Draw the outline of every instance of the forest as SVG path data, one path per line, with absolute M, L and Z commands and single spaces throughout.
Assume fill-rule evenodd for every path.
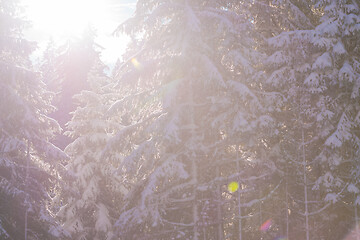
M 29 23 L 24 17 L 18 0 L 0 0 L 0 240 L 50 240 L 54 239 L 95 240 L 172 240 L 360 240 L 360 74 L 360 0 L 137 0 L 134 14 L 115 29 L 113 35 L 126 34 L 130 39 L 121 59 L 110 69 L 101 59 L 103 47 L 96 42 L 96 30 L 89 26 L 80 37 L 70 39 L 58 46 L 50 40 L 38 63 L 31 58 L 38 44 L 26 38 L 25 31 Z

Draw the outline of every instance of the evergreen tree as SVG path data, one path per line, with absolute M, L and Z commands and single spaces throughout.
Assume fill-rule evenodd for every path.
M 52 145 L 49 141 L 60 128 L 57 122 L 47 116 L 55 109 L 50 103 L 53 94 L 45 90 L 44 84 L 40 79 L 40 75 L 32 70 L 32 65 L 29 59 L 29 55 L 34 48 L 34 44 L 28 41 L 22 37 L 22 29 L 27 24 L 19 17 L 21 10 L 15 1 L 0 1 L 0 15 L 1 21 L 0 26 L 0 109 L 1 113 L 0 122 L 0 239 L 54 239 L 60 237 L 64 234 L 60 226 L 53 218 L 48 209 L 48 204 L 52 196 L 50 191 L 57 181 L 57 171 L 62 168 L 58 161 L 66 158 L 65 154 L 59 149 Z
M 81 105 L 73 112 L 72 120 L 67 125 L 68 130 L 65 134 L 75 140 L 66 147 L 65 152 L 69 155 L 71 159 L 67 166 L 67 169 L 72 178 L 66 179 L 67 185 L 63 192 L 61 199 L 64 204 L 57 216 L 61 218 L 64 223 L 64 228 L 72 234 L 72 239 L 112 239 L 113 235 L 113 228 L 114 220 L 117 215 L 119 206 L 116 205 L 121 198 L 121 187 L 114 175 L 115 167 L 111 162 L 105 161 L 102 157 L 102 151 L 109 137 L 116 128 L 116 121 L 107 117 L 106 112 L 112 99 L 109 87 L 110 79 L 104 75 L 104 67 L 99 58 L 88 75 L 88 80 L 91 90 L 84 90 L 75 96 Z
M 359 99 L 360 77 L 359 51 L 360 17 L 360 6 L 358 1 L 318 1 L 316 6 L 324 11 L 319 24 L 315 30 L 319 40 L 314 43 L 322 48 L 320 54 L 312 68 L 322 69 L 326 63 L 331 69 L 331 71 L 324 71 L 319 73 L 319 79 L 327 82 L 326 88 L 328 91 L 328 104 L 322 104 L 323 109 L 319 115 L 319 118 L 323 118 L 328 117 L 332 124 L 325 141 L 326 148 L 321 152 L 319 157 L 322 162 L 327 161 L 330 166 L 322 170 L 327 174 L 316 182 L 327 189 L 333 189 L 335 180 L 341 183 L 341 189 L 345 188 L 345 190 L 340 192 L 341 198 L 337 198 L 336 205 L 332 207 L 332 213 L 333 219 L 328 231 L 328 236 L 341 238 L 353 229 L 346 229 L 347 226 L 358 224 L 358 198 L 359 161 L 360 153 L 359 148 L 360 144 L 359 133 L 359 119 L 360 113 Z M 360 238 L 360 234 L 358 229 L 358 225 L 356 225 L 352 236 L 355 240 Z M 342 231 L 334 231 L 337 224 L 343 226 Z M 316 82 L 311 84 L 316 86 Z
M 221 46 L 223 56 L 218 57 L 222 59 L 221 63 L 226 70 L 226 87 L 218 92 L 217 96 L 212 99 L 212 114 L 209 118 L 212 128 L 220 130 L 222 137 L 221 146 L 214 149 L 218 155 L 217 166 L 210 167 L 206 173 L 219 171 L 212 168 L 220 168 L 220 177 L 212 175 L 212 182 L 216 182 L 222 186 L 227 185 L 231 181 L 236 181 L 239 185 L 238 192 L 229 194 L 223 187 L 219 195 L 223 196 L 219 204 L 225 207 L 220 208 L 224 219 L 218 221 L 222 222 L 224 236 L 218 236 L 219 239 L 229 237 L 238 239 L 261 238 L 259 228 L 264 221 L 268 220 L 263 215 L 262 206 L 264 201 L 270 201 L 281 181 L 276 175 L 276 168 L 272 157 L 270 158 L 272 146 L 266 137 L 276 135 L 273 126 L 273 119 L 267 115 L 266 106 L 269 100 L 263 95 L 261 78 L 257 77 L 257 69 L 264 54 L 258 50 L 263 42 L 264 36 L 255 30 L 258 26 L 253 12 L 256 5 L 261 5 L 258 0 L 251 3 L 234 1 L 224 3 L 220 1 L 223 5 L 219 8 L 226 9 L 223 13 L 231 23 L 230 33 L 224 34 Z
M 61 92 L 61 84 L 62 84 L 61 80 L 58 75 L 57 66 L 58 66 L 57 61 L 57 53 L 56 46 L 53 40 L 54 39 L 50 39 L 44 52 L 40 66 L 40 70 L 42 74 L 42 78 L 48 89 L 55 93 L 55 95 L 53 101 L 53 105 L 59 105 L 59 99 Z
M 342 78 L 355 73 L 350 71 L 343 74 L 346 59 L 354 59 L 351 55 L 347 55 L 343 44 L 347 34 L 351 35 L 355 32 L 347 29 L 346 22 L 356 25 L 356 18 L 352 16 L 351 11 L 355 11 L 356 7 L 345 10 L 351 16 L 346 18 L 341 6 L 346 2 L 328 1 L 320 1 L 316 5 L 306 5 L 314 8 L 312 20 L 321 17 L 318 25 L 313 28 L 297 28 L 281 33 L 274 37 L 269 39 L 270 56 L 264 62 L 264 66 L 269 76 L 264 80 L 265 92 L 280 92 L 282 96 L 273 106 L 279 106 L 278 110 L 270 110 L 269 114 L 276 122 L 280 136 L 278 144 L 279 152 L 277 165 L 284 172 L 286 180 L 286 200 L 288 219 L 287 226 L 289 237 L 303 235 L 303 239 L 327 239 L 343 234 L 339 231 L 333 233 L 334 228 L 328 227 L 324 224 L 330 215 L 335 218 L 330 219 L 330 224 L 336 223 L 341 217 L 338 213 L 341 208 L 337 203 L 343 194 L 347 183 L 340 176 L 350 174 L 341 171 L 349 168 L 344 167 L 355 160 L 355 155 L 350 155 L 350 151 L 357 151 L 358 142 L 356 134 L 351 133 L 351 129 L 358 126 L 355 119 L 358 109 L 356 102 L 356 81 L 351 81 L 350 88 L 346 87 Z M 298 227 L 303 224 L 303 228 Z
M 271 164 L 261 162 L 261 157 L 247 155 L 256 143 L 247 138 L 251 135 L 251 131 L 263 123 L 265 119 L 255 120 L 256 113 L 260 107 L 259 100 L 250 89 L 251 82 L 245 82 L 256 64 L 256 44 L 252 38 L 251 25 L 247 14 L 241 12 L 239 4 L 230 5 L 221 1 L 207 1 L 203 3 L 186 1 L 138 1 L 136 15 L 118 28 L 133 37 L 132 46 L 126 54 L 127 59 L 117 71 L 120 99 L 108 110 L 122 116 L 123 129 L 108 144 L 105 155 L 111 159 L 116 151 L 121 160 L 120 171 L 124 186 L 129 190 L 123 211 L 116 224 L 118 228 L 120 236 L 130 239 L 144 238 L 148 236 L 158 239 L 168 239 L 175 238 L 184 239 L 215 238 L 220 239 L 240 234 L 233 227 L 235 222 L 246 215 L 251 216 L 255 205 L 259 203 L 265 196 L 257 196 L 254 201 L 250 196 L 239 205 L 247 209 L 247 213 L 233 214 L 226 210 L 230 207 L 237 209 L 232 203 L 237 198 L 228 192 L 227 185 L 230 181 L 238 180 L 244 188 L 239 191 L 243 194 L 259 183 L 255 183 L 260 176 L 271 175 Z M 245 117 L 254 122 L 252 126 L 244 130 Z M 241 32 L 249 32 L 250 36 L 240 35 Z M 235 139 L 242 134 L 241 141 Z
M 98 50 L 102 48 L 94 42 L 94 40 L 96 35 L 94 31 L 90 26 L 79 39 L 70 39 L 63 45 L 58 48 L 58 52 L 53 60 L 55 67 L 56 79 L 52 80 L 54 89 L 49 89 L 58 93 L 55 106 L 58 108 L 52 115 L 53 118 L 57 120 L 65 132 L 65 124 L 71 120 L 70 113 L 76 109 L 76 105 L 74 101 L 73 96 L 77 94 L 82 90 L 89 90 L 89 86 L 87 80 L 87 76 L 90 70 L 97 60 L 98 56 Z M 54 142 L 55 145 L 62 149 L 64 149 L 71 141 L 71 139 L 65 136 L 63 133 L 57 136 Z
M 80 39 L 72 39 L 58 49 L 51 40 L 44 54 L 41 75 L 34 71 L 29 56 L 34 46 L 21 36 L 25 23 L 20 17 L 17 1 L 0 1 L 0 239 L 7 239 L 200 239 L 317 239 L 321 240 L 350 238 L 359 240 L 360 166 L 360 103 L 359 95 L 360 83 L 360 3 L 356 0 L 262 0 L 244 1 L 138 0 L 135 15 L 115 30 L 128 34 L 132 40 L 122 61 L 117 62 L 110 79 L 104 73 L 104 65 L 100 59 L 100 47 L 95 42 L 95 33 L 90 27 Z M 60 163 L 65 162 L 67 156 L 50 142 L 56 136 L 54 143 L 71 157 L 64 169 Z M 59 135 L 62 127 L 67 133 Z

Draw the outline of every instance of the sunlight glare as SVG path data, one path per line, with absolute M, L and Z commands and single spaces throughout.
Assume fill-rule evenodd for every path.
M 90 24 L 103 25 L 107 23 L 108 19 L 107 10 L 104 3 L 100 0 L 25 0 L 27 12 L 30 18 L 42 31 L 46 32 L 55 37 L 62 37 L 77 36 L 83 33 L 84 29 Z

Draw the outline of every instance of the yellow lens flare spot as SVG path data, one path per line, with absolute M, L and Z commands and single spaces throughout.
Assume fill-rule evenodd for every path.
M 136 58 L 132 58 L 131 61 L 132 65 L 133 64 L 136 69 L 140 69 L 141 68 L 141 64 L 140 63 Z
M 239 187 L 239 186 L 238 182 L 232 182 L 228 184 L 228 191 L 231 193 L 233 193 L 237 191 Z

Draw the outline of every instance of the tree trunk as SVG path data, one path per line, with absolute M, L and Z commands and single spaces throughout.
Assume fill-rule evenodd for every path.
M 354 206 L 355 210 L 354 208 L 355 212 L 355 223 L 356 229 L 355 227 L 356 234 L 355 232 L 356 236 L 356 240 L 360 240 L 359 226 L 358 217 L 358 209 L 356 201 L 356 196 L 354 196 L 355 202 Z
M 304 130 L 302 127 L 302 149 L 303 167 L 303 173 L 304 191 L 304 195 L 305 213 L 305 224 L 306 236 L 306 240 L 309 240 L 309 218 L 308 202 L 308 198 L 307 179 L 307 169 L 306 171 L 307 166 L 305 152 L 305 147 L 304 134 Z
M 25 185 L 25 192 L 27 191 L 28 185 L 29 168 L 30 154 L 30 145 L 28 140 L 27 142 L 27 151 L 26 164 L 26 168 Z M 28 199 L 28 194 L 26 194 L 25 199 L 25 218 L 24 235 L 24 239 L 27 240 L 27 235 L 28 217 L 28 206 L 27 208 L 29 197 Z
M 218 235 L 218 239 L 221 240 L 223 239 L 223 232 L 222 217 L 221 200 L 221 186 L 219 183 L 217 186 L 217 193 L 216 191 L 217 197 L 217 201 L 218 199 L 217 206 L 217 214 L 218 230 L 217 228 Z M 220 177 L 220 173 L 219 166 L 216 166 L 216 178 L 218 178 Z
M 189 101 L 191 105 L 190 108 L 191 133 L 190 140 L 190 149 L 192 161 L 191 163 L 192 171 L 193 185 L 194 183 L 193 190 L 194 201 L 193 208 L 193 231 L 194 235 L 193 240 L 198 240 L 199 238 L 198 225 L 199 219 L 198 214 L 197 193 L 198 180 L 197 167 L 197 163 L 196 150 L 194 149 L 195 143 L 195 135 L 196 137 L 195 128 L 195 121 L 194 116 L 195 112 L 194 107 L 194 96 L 193 83 L 192 79 L 190 79 L 189 84 Z M 191 78 L 191 74 L 189 77 Z
M 285 195 L 286 200 L 285 198 L 286 204 L 286 239 L 289 239 L 289 202 L 287 201 L 289 201 L 288 197 L 289 199 L 288 190 L 288 178 L 287 174 L 288 174 L 286 170 L 286 175 L 285 179 L 286 177 L 285 187 L 285 191 L 286 197 Z
M 241 187 L 239 187 L 239 189 L 237 191 L 238 195 L 237 193 L 238 212 L 238 222 L 239 240 L 242 240 L 242 217 L 241 200 Z M 237 145 L 236 151 L 236 155 L 237 159 L 236 164 L 237 171 L 239 174 L 240 170 L 239 160 L 238 151 L 238 147 Z M 240 181 L 239 184 L 240 186 Z

